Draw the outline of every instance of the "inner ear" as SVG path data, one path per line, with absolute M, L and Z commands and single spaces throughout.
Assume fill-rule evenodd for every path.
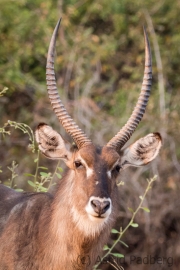
M 71 144 L 63 139 L 59 133 L 58 133 L 45 123 L 40 123 L 42 124 L 39 124 L 35 132 L 35 137 L 38 144 L 39 148 L 44 155 L 48 158 L 53 159 L 63 159 L 65 162 L 70 161 L 70 160 L 72 156 L 71 148 Z
M 148 135 L 142 138 L 141 138 L 125 150 L 121 160 L 121 164 L 122 168 L 125 168 L 129 166 L 136 166 L 136 167 L 145 165 L 154 160 L 156 156 L 157 156 L 162 145 L 162 141 L 161 136 L 159 133 L 152 133 Z

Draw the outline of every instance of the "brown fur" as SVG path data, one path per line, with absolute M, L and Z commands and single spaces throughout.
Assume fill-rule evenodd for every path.
M 0 224 L 4 224 L 0 228 L 0 270 L 17 270 L 32 269 L 45 270 L 70 269 L 87 270 L 92 268 L 99 254 L 100 257 L 102 248 L 108 239 L 109 233 L 115 219 L 117 208 L 117 187 L 115 183 L 115 178 L 110 180 L 105 173 L 116 159 L 119 157 L 115 151 L 111 150 L 113 153 L 111 158 L 107 158 L 107 149 L 103 150 L 101 155 L 97 154 L 95 149 L 81 149 L 81 156 L 86 156 L 86 161 L 89 166 L 93 168 L 94 173 L 91 179 L 86 179 L 85 172 L 83 168 L 78 172 L 70 169 L 60 182 L 54 195 L 39 193 L 26 193 L 20 194 L 5 187 L 0 184 L 0 194 L 6 194 L 1 197 L 0 204 Z M 98 230 L 93 234 L 91 232 L 87 234 L 81 230 L 73 220 L 71 210 L 73 205 L 83 217 L 87 219 L 86 213 L 84 208 L 90 196 L 97 192 L 96 196 L 100 196 L 103 191 L 103 183 L 106 183 L 104 193 L 108 192 L 112 200 L 112 212 L 107 222 L 102 229 Z M 84 255 L 88 261 L 90 259 L 87 264 L 81 264 L 81 260 Z M 100 187 L 94 183 L 97 179 L 100 183 Z
M 118 203 L 118 189 L 116 184 L 116 180 L 120 167 L 133 166 L 141 166 L 155 158 L 158 153 L 161 146 L 161 140 L 159 135 L 155 134 L 150 134 L 145 137 L 140 139 L 125 151 L 122 157 L 112 148 L 105 146 L 101 149 L 96 147 L 92 144 L 79 149 L 71 150 L 67 142 L 64 141 L 59 134 L 43 123 L 39 128 L 41 132 L 37 131 L 36 136 L 40 149 L 48 158 L 62 158 L 66 163 L 69 169 L 58 185 L 54 196 L 47 193 L 18 193 L 0 184 L 0 270 L 65 270 L 91 270 L 101 254 L 103 246 L 107 241 L 110 231 L 117 215 Z M 94 212 L 92 201 L 94 198 L 100 202 L 103 200 L 110 200 L 111 210 L 105 217 Z M 54 139 L 58 142 L 54 147 L 53 153 L 51 143 Z

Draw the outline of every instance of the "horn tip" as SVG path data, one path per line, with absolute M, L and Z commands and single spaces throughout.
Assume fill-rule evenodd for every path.
M 145 40 L 148 44 L 149 43 L 147 31 L 145 25 L 143 25 L 143 29 Z
M 62 17 L 60 17 L 57 23 L 55 29 L 56 34 L 58 30 L 62 20 Z
M 59 25 L 57 26 L 59 26 L 62 20 L 62 17 L 60 17 L 57 24 Z
M 143 31 L 146 32 L 146 28 L 144 24 L 143 24 L 142 28 L 143 26 Z

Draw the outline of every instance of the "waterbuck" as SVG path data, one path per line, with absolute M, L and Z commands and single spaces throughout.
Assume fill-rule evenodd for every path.
M 72 148 L 70 143 L 64 140 L 59 134 L 46 124 L 42 123 L 38 125 L 35 135 L 40 151 L 49 159 L 61 159 L 66 163 L 68 170 L 58 185 L 54 194 L 46 193 L 19 193 L 2 185 L 0 187 L 0 270 L 84 270 L 92 269 L 98 256 L 101 252 L 103 246 L 107 241 L 112 227 L 117 216 L 119 198 L 116 180 L 120 171 L 130 166 L 142 166 L 147 164 L 156 157 L 161 146 L 161 137 L 159 133 L 152 133 L 140 139 L 123 151 L 122 148 L 129 139 L 143 117 L 150 93 L 152 78 L 151 51 L 146 31 L 144 29 L 145 45 L 145 66 L 143 82 L 139 98 L 130 118 L 117 134 L 103 147 L 96 146 L 77 125 L 68 114 L 61 101 L 57 89 L 54 70 L 54 57 L 56 37 L 60 23 L 60 20 L 56 26 L 51 39 L 47 59 L 46 75 L 48 94 L 54 111 L 63 127 L 72 138 L 76 146 Z

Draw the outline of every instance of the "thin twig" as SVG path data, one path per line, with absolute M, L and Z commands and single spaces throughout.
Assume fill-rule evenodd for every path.
M 39 163 L 40 153 L 39 148 L 37 153 L 37 157 L 36 161 L 37 159 L 36 165 L 36 169 L 34 177 L 34 185 L 36 183 L 38 174 L 39 167 Z
M 54 178 L 57 172 L 58 166 L 59 168 L 60 161 L 61 160 L 59 160 L 56 167 L 54 172 L 49 183 L 49 185 L 47 190 L 49 191 L 50 188 L 52 184 Z

